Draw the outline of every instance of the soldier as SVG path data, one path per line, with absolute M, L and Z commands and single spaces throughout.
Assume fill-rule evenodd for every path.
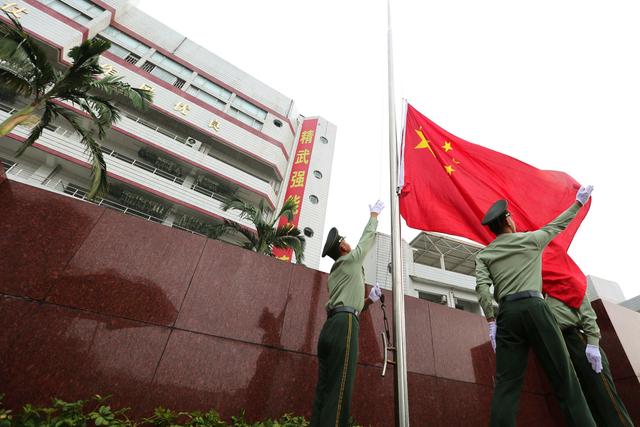
M 351 397 L 354 382 L 358 356 L 358 336 L 359 330 L 358 315 L 372 303 L 378 301 L 382 293 L 377 284 L 371 290 L 367 299 L 364 298 L 365 290 L 363 260 L 373 244 L 378 221 L 377 217 L 384 207 L 382 201 L 377 201 L 370 209 L 370 218 L 356 248 L 352 249 L 335 227 L 330 230 L 322 253 L 322 257 L 329 255 L 334 261 L 328 280 L 329 300 L 326 305 L 327 319 L 320 334 L 318 342 L 319 374 L 311 422 L 311 427 L 348 426 L 349 421 Z
M 507 202 L 503 200 L 496 201 L 487 212 L 481 224 L 488 226 L 497 237 L 476 255 L 476 291 L 489 325 L 490 340 L 496 355 L 496 382 L 492 401 L 491 426 L 515 426 L 515 422 L 520 394 L 528 359 L 529 348 L 533 347 L 553 387 L 568 425 L 582 427 L 595 426 L 571 362 L 559 328 L 541 293 L 542 285 L 541 267 L 543 250 L 558 233 L 564 230 L 580 209 L 587 202 L 593 187 L 580 187 L 573 205 L 553 221 L 539 230 L 525 233 L 516 231 L 516 225 L 507 209 Z M 493 284 L 495 300 L 500 304 L 496 323 L 490 289 Z
M 561 330 L 571 359 L 593 417 L 599 426 L 616 427 L 614 426 L 633 427 L 633 422 L 617 392 L 609 367 L 607 358 L 603 350 L 599 346 L 600 333 L 596 320 L 597 316 L 593 310 L 586 294 L 579 309 L 573 309 L 561 301 L 548 295 L 546 297 L 546 302 L 556 319 Z

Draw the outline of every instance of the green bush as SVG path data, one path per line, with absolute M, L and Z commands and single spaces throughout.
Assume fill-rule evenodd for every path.
M 67 402 L 54 398 L 50 407 L 38 407 L 28 404 L 23 407 L 21 412 L 17 413 L 3 408 L 2 401 L 3 395 L 0 395 L 0 427 L 69 427 L 82 426 L 129 427 L 147 426 L 168 427 L 192 426 L 205 427 L 308 427 L 309 423 L 305 418 L 287 414 L 276 420 L 271 419 L 254 423 L 246 422 L 244 412 L 239 416 L 233 416 L 230 423 L 225 422 L 216 411 L 212 410 L 205 413 L 199 412 L 176 412 L 160 407 L 155 410 L 153 416 L 137 421 L 129 419 L 126 414 L 128 408 L 114 410 L 106 402 L 107 398 L 98 395 L 90 400 L 81 400 L 74 402 Z

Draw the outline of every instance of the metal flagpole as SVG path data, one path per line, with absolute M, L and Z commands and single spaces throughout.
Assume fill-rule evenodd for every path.
M 403 427 L 409 427 L 408 389 L 407 381 L 405 335 L 405 323 L 404 292 L 402 280 L 402 258 L 400 225 L 399 204 L 397 192 L 398 186 L 397 178 L 398 160 L 394 83 L 392 33 L 390 0 L 387 0 L 388 30 L 387 44 L 388 60 L 388 98 L 389 120 L 389 148 L 391 201 L 390 205 L 391 211 L 392 275 L 392 282 L 394 311 L 394 338 L 396 350 L 396 362 L 395 367 L 396 377 L 397 425 Z

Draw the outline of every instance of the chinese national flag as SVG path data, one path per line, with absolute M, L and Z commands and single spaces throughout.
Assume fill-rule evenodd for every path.
M 444 130 L 408 105 L 405 128 L 404 149 L 404 184 L 400 197 L 400 210 L 408 225 L 413 228 L 461 236 L 486 245 L 493 240 L 494 236 L 487 227 L 480 224 L 487 209 L 498 199 L 506 199 L 513 218 L 519 231 L 532 231 L 546 225 L 575 202 L 575 195 L 580 186 L 571 176 L 562 172 L 540 170 L 511 157 L 465 141 Z M 586 291 L 586 280 L 584 274 L 566 252 L 590 205 L 590 200 L 567 228 L 552 241 L 543 253 L 543 291 L 575 308 L 580 307 Z

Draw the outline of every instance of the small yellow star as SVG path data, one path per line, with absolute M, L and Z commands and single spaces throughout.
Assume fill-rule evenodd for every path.
M 455 169 L 453 169 L 452 165 L 447 165 L 443 167 L 450 176 L 451 176 Z
M 447 141 L 445 141 L 444 145 L 441 147 L 443 148 L 445 152 L 451 151 L 452 150 L 451 143 Z
M 430 141 L 425 137 L 421 129 L 419 130 L 415 130 L 416 134 L 417 133 L 421 140 L 419 144 L 415 146 L 415 149 L 422 149 L 427 148 L 431 152 L 434 157 L 436 157 L 430 145 Z

